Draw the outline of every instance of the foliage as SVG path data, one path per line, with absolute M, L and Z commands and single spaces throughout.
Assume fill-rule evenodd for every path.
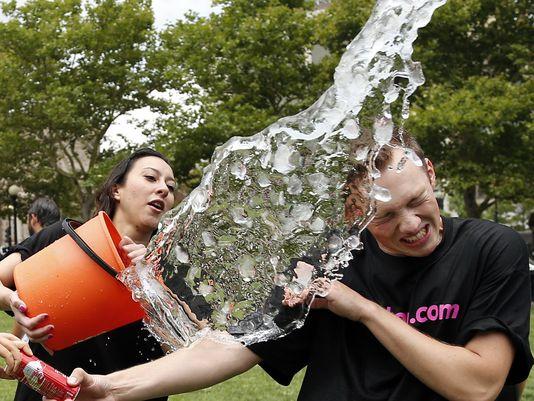
M 468 216 L 479 217 L 498 200 L 508 202 L 527 202 L 531 199 L 534 143 L 532 134 L 531 111 L 533 107 L 533 82 L 529 72 L 532 66 L 530 2 L 522 0 L 467 0 L 450 0 L 446 5 L 437 10 L 429 26 L 422 30 L 416 44 L 414 58 L 423 61 L 427 82 L 417 94 L 409 126 L 419 139 L 429 156 L 437 165 L 439 174 L 447 179 L 446 188 L 449 193 L 463 198 L 465 211 Z
M 532 157 L 534 150 L 534 138 L 529 129 L 529 117 L 533 106 L 532 83 L 518 84 L 510 83 L 502 77 L 491 78 L 478 76 L 470 78 L 458 89 L 448 85 L 435 85 L 426 90 L 413 111 L 414 117 L 411 128 L 418 136 L 423 147 L 433 159 L 437 161 L 438 174 L 447 178 L 445 188 L 447 192 L 463 196 L 467 214 L 474 217 L 480 217 L 483 211 L 493 205 L 496 199 L 512 201 L 530 197 L 533 184 L 534 161 Z M 478 195 L 484 199 L 474 204 L 475 199 L 469 198 L 477 187 Z
M 210 157 L 215 146 L 224 142 L 232 136 L 247 136 L 255 133 L 280 117 L 293 114 L 309 105 L 322 90 L 325 84 L 316 80 L 317 66 L 310 62 L 310 54 L 313 44 L 313 17 L 308 11 L 310 4 L 305 1 L 259 0 L 252 1 L 234 0 L 216 2 L 224 8 L 221 14 L 211 14 L 209 19 L 190 15 L 188 19 L 177 23 L 162 34 L 162 39 L 168 55 L 169 67 L 165 72 L 166 78 L 188 95 L 187 105 L 169 118 L 160 121 L 160 125 L 168 136 L 157 140 L 175 160 L 175 172 L 184 178 L 199 159 Z
M 530 18 L 529 2 L 525 0 L 450 0 L 437 10 L 428 26 L 422 29 L 415 44 L 413 59 L 422 61 L 427 81 L 412 98 L 414 105 L 408 126 L 422 143 L 423 147 L 438 167 L 439 176 L 446 178 L 445 187 L 452 196 L 463 198 L 463 208 L 468 216 L 478 217 L 495 202 L 529 202 L 532 183 L 532 157 L 533 151 L 531 113 L 532 108 L 531 47 L 532 28 Z M 370 13 L 374 1 L 334 0 L 331 5 L 318 19 L 318 42 L 330 50 L 330 55 L 327 61 L 333 70 L 345 47 L 361 28 Z
M 131 110 L 149 105 L 158 106 L 162 103 L 153 99 L 151 92 L 164 89 L 158 65 L 156 33 L 154 27 L 150 0 L 99 0 L 92 2 L 77 0 L 30 0 L 21 5 L 14 1 L 2 2 L 3 10 L 8 19 L 0 24 L 0 85 L 3 89 L 0 98 L 0 140 L 2 144 L 1 175 L 11 182 L 16 182 L 30 192 L 38 194 L 42 191 L 54 196 L 63 209 L 81 208 L 83 217 L 88 217 L 92 206 L 94 185 L 91 175 L 96 165 L 102 161 L 101 144 L 107 130 L 117 117 Z

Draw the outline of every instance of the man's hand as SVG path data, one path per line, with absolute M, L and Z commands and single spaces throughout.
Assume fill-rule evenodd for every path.
M 134 242 L 130 237 L 124 236 L 119 244 L 131 262 L 132 265 L 135 265 L 138 261 L 142 260 L 146 252 L 146 247 L 142 244 L 138 244 Z
M 80 368 L 76 368 L 68 379 L 67 383 L 73 387 L 80 386 L 80 392 L 76 398 L 76 401 L 116 401 L 115 397 L 110 393 L 111 385 L 107 376 L 95 375 L 90 375 Z M 43 398 L 44 401 L 57 401 L 52 399 Z M 64 401 L 72 401 L 68 399 Z
M 315 297 L 311 305 L 312 309 L 327 309 L 339 316 L 355 321 L 360 321 L 369 313 L 373 303 L 356 292 L 344 284 L 336 280 L 331 281 L 324 279 L 316 279 L 312 286 L 316 294 L 321 294 L 321 297 Z
M 5 379 L 12 379 L 13 374 L 17 371 L 21 362 L 21 351 L 30 356 L 33 355 L 31 350 L 28 344 L 12 334 L 6 333 L 0 333 L 0 356 L 5 360 L 6 366 L 2 368 L 0 366 L 0 378 Z
M 18 297 L 17 293 L 13 291 L 10 295 L 9 298 L 10 307 L 14 314 L 14 317 L 16 321 L 22 328 L 24 332 L 32 342 L 41 343 L 52 337 L 53 325 L 46 325 L 42 327 L 36 327 L 48 319 L 48 315 L 44 313 L 31 318 L 26 315 L 27 308 L 24 302 Z

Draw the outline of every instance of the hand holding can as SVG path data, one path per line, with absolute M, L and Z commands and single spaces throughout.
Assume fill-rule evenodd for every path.
M 67 376 L 56 370 L 34 356 L 29 356 L 21 352 L 22 359 L 20 364 L 13 374 L 14 378 L 25 384 L 40 394 L 47 398 L 62 401 L 66 399 L 74 400 L 80 390 L 80 386 L 72 387 L 67 383 Z

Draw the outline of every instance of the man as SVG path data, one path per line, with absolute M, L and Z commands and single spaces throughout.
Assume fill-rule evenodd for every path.
M 56 203 L 51 199 L 47 197 L 41 197 L 34 200 L 30 206 L 27 213 L 27 223 L 30 236 L 39 232 L 44 228 L 60 221 L 60 212 Z M 9 283 L 12 285 L 11 281 L 7 277 L 14 267 L 22 261 L 23 253 L 27 256 L 31 252 L 29 244 L 32 242 L 27 239 L 12 248 L 10 253 L 0 262 L 0 297 L 1 299 L 5 289 L 1 283 Z M 24 334 L 20 326 L 16 322 L 12 332 L 18 337 L 22 338 Z M 3 302 L 0 299 L 0 304 Z
M 307 365 L 306 373 L 298 399 L 302 401 L 407 400 L 495 400 L 505 384 L 513 385 L 526 379 L 533 362 L 528 343 L 530 301 L 527 255 L 524 241 L 512 230 L 490 222 L 441 217 L 433 190 L 436 180 L 432 163 L 425 158 L 416 142 L 406 134 L 403 142 L 425 162 L 419 167 L 401 149 L 386 147 L 380 153 L 376 164 L 383 175 L 375 183 L 389 190 L 392 199 L 388 202 L 378 202 L 376 216 L 362 235 L 364 250 L 355 254 L 341 281 L 332 282 L 327 295 L 314 301 L 314 308 L 303 327 L 280 339 L 245 347 L 239 344 L 220 344 L 205 340 L 153 362 L 106 376 L 88 375 L 80 369 L 74 371 L 69 382 L 83 386 L 78 401 L 93 400 L 115 401 L 144 399 L 165 394 L 185 392 L 212 385 L 247 370 L 258 363 L 278 382 L 286 385 L 297 371 Z M 516 395 L 503 395 L 498 399 L 515 399 Z M 394 137 L 393 144 L 400 145 L 400 138 Z M 401 171 L 396 170 L 399 164 L 406 163 Z
M 41 197 L 34 200 L 30 206 L 27 215 L 27 222 L 30 236 L 41 231 L 44 227 L 49 226 L 55 223 L 59 224 L 60 216 L 60 212 L 58 206 L 52 199 L 45 197 Z M 27 239 L 11 248 L 10 252 L 2 261 L 0 267 L 0 282 L 9 285 L 13 285 L 12 280 L 7 277 L 12 275 L 12 269 L 25 258 L 33 253 L 30 244 L 32 242 Z M 47 237 L 43 239 L 48 245 L 52 240 Z M 1 286 L 0 291 L 1 294 Z
M 60 218 L 60 212 L 58 207 L 52 199 L 45 197 L 40 197 L 33 202 L 30 207 L 27 214 L 27 222 L 30 235 L 32 235 L 40 231 L 45 227 L 57 222 Z

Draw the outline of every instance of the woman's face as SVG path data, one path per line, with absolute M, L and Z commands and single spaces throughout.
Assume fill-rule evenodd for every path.
M 175 183 L 173 172 L 170 166 L 161 158 L 153 156 L 145 156 L 134 161 L 122 184 L 116 186 L 113 191 L 113 196 L 116 201 L 116 208 L 114 217 L 119 217 L 135 227 L 140 233 L 152 232 L 157 226 L 163 214 L 173 206 Z

